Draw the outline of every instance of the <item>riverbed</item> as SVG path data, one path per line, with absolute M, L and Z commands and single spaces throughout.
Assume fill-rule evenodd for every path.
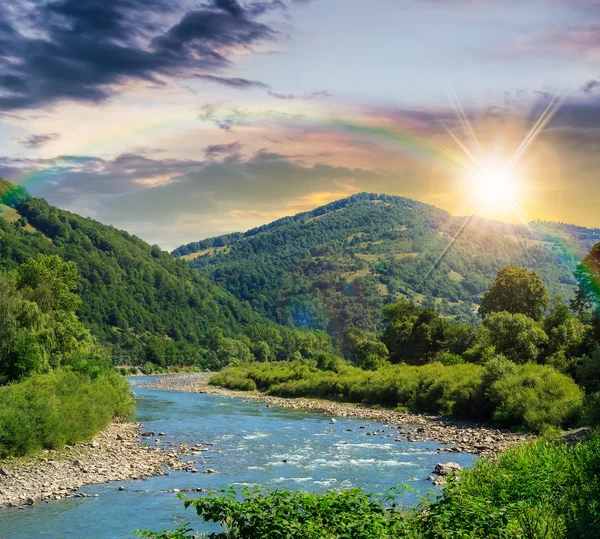
M 395 432 L 386 425 L 370 420 L 333 416 L 311 411 L 267 406 L 262 402 L 224 396 L 139 387 L 140 383 L 148 383 L 151 379 L 132 379 L 137 406 L 135 421 L 143 422 L 145 430 L 156 434 L 144 438 L 145 443 L 167 447 L 185 446 L 197 449 L 194 456 L 184 457 L 198 473 L 171 469 L 168 475 L 133 481 L 115 482 L 85 487 L 88 497 L 67 499 L 37 504 L 33 507 L 0 509 L 0 536 L 4 539 L 63 539 L 130 538 L 134 529 L 172 529 L 176 522 L 190 522 L 199 532 L 216 529 L 200 522 L 190 508 L 187 512 L 173 490 L 214 489 L 233 485 L 238 487 L 259 484 L 275 489 L 299 489 L 320 492 L 333 488 L 359 487 L 371 492 L 382 492 L 401 482 L 415 489 L 405 494 L 404 503 L 409 507 L 433 487 L 427 479 L 438 462 L 454 461 L 464 466 L 471 466 L 475 457 L 466 453 L 457 454 L 437 453 L 443 446 L 436 442 L 420 441 L 416 442 L 396 441 Z M 190 491 L 189 496 L 203 495 Z M 217 473 L 203 473 L 210 469 Z

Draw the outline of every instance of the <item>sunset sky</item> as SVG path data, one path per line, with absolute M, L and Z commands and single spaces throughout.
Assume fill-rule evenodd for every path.
M 427 202 L 462 216 L 476 211 L 484 216 L 513 221 L 544 219 L 600 227 L 600 0 L 258 0 L 247 2 L 232 0 L 17 0 L 0 4 L 0 176 L 20 184 L 57 206 L 118 226 L 166 249 L 201 238 L 247 229 L 361 191 L 395 194 Z M 515 192 L 491 208 L 474 195 L 473 163 L 493 163 L 494 171 L 502 171 L 532 127 L 556 97 L 555 105 L 539 133 L 527 147 L 514 167 Z

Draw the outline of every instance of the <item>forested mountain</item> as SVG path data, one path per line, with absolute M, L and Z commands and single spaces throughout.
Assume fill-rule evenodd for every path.
M 112 350 L 115 362 L 151 362 L 162 366 L 185 363 L 217 368 L 234 359 L 242 360 L 288 358 L 294 356 L 308 357 L 329 347 L 329 341 L 325 335 L 282 328 L 253 312 L 249 304 L 239 300 L 206 277 L 190 269 L 186 263 L 128 233 L 52 206 L 42 199 L 31 198 L 26 191 L 0 179 L 0 272 L 10 272 L 26 261 L 41 254 L 58 255 L 62 260 L 75 262 L 80 277 L 76 292 L 81 300 L 76 312 L 79 318 L 101 342 Z
M 190 265 L 223 286 L 239 299 L 249 301 L 256 311 L 282 324 L 324 329 L 333 334 L 346 327 L 356 327 L 371 331 L 381 327 L 381 308 L 383 304 L 408 299 L 425 306 L 434 306 L 444 314 L 460 320 L 475 320 L 481 294 L 489 287 L 499 269 L 509 264 L 516 264 L 537 271 L 553 294 L 560 294 L 569 300 L 574 294 L 576 283 L 572 273 L 576 264 L 600 238 L 600 230 L 555 223 L 533 222 L 528 225 L 507 224 L 474 217 L 463 229 L 466 217 L 455 217 L 436 207 L 401 197 L 361 193 L 295 216 L 283 218 L 245 233 L 237 233 L 192 243 L 178 248 L 172 254 L 187 259 Z

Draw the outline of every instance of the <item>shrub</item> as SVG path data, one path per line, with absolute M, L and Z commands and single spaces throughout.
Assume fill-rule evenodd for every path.
M 88 439 L 107 424 L 114 416 L 126 416 L 132 409 L 133 403 L 127 381 L 116 372 L 107 370 L 100 374 L 92 375 L 69 368 L 55 370 L 47 374 L 34 376 L 22 382 L 0 387 L 0 457 L 24 455 L 43 448 L 52 449 Z
M 546 426 L 561 427 L 566 427 L 574 423 L 580 414 L 583 401 L 583 393 L 571 378 L 558 372 L 551 367 L 532 364 L 525 364 L 501 377 L 491 384 L 487 391 L 487 397 L 494 407 L 493 419 L 503 426 L 516 426 L 523 425 L 534 431 L 542 431 Z

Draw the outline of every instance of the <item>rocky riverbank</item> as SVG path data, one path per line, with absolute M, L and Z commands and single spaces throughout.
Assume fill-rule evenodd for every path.
M 165 468 L 181 468 L 186 466 L 180 460 L 175 450 L 166 451 L 143 443 L 140 439 L 141 425 L 132 423 L 112 423 L 88 443 L 79 443 L 60 450 L 45 451 L 33 457 L 6 460 L 0 463 L 0 506 L 16 507 L 69 497 L 87 497 L 81 488 L 86 485 L 134 479 L 165 474 Z
M 518 434 L 477 423 L 375 408 L 369 408 L 349 403 L 339 403 L 323 400 L 299 398 L 291 399 L 271 396 L 255 392 L 236 391 L 208 385 L 209 375 L 200 373 L 187 373 L 183 374 L 164 376 L 142 385 L 147 387 L 212 394 L 258 400 L 265 403 L 267 407 L 277 406 L 321 412 L 331 416 L 352 417 L 376 421 L 384 424 L 394 431 L 395 440 L 412 442 L 434 440 L 446 446 L 440 452 L 460 453 L 466 452 L 490 458 L 510 446 L 519 444 L 534 438 L 530 435 Z M 367 436 L 383 436 L 383 429 L 367 423 L 361 427 Z

